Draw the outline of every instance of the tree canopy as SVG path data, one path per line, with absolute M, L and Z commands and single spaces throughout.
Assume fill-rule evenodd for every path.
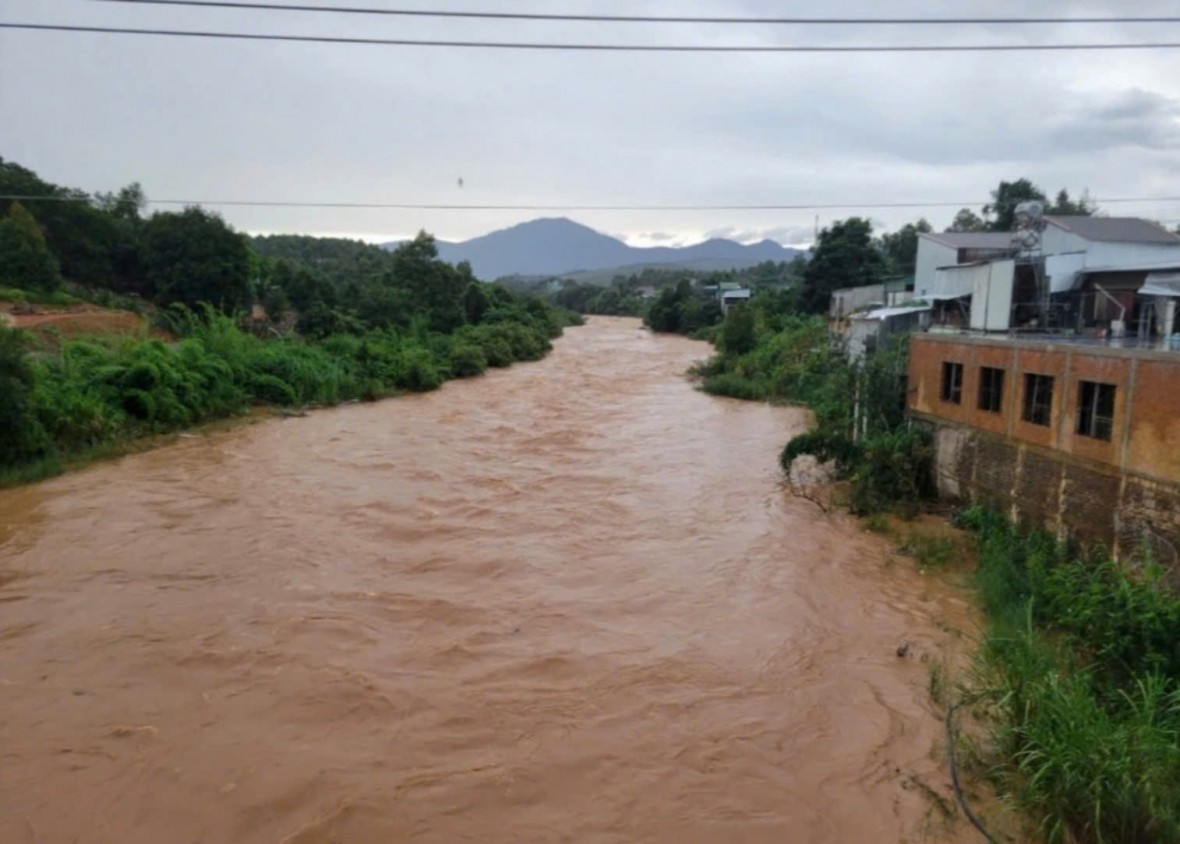
M 146 276 L 162 305 L 179 303 L 192 307 L 204 302 L 225 312 L 250 306 L 251 298 L 248 250 L 245 239 L 219 217 L 195 206 L 179 212 L 156 213 L 146 224 L 142 259 Z
M 868 220 L 856 216 L 835 223 L 821 231 L 805 272 L 800 301 L 801 310 L 806 313 L 823 313 L 827 311 L 833 290 L 877 283 L 886 273 L 885 259 L 874 243 L 872 225 Z
M 19 202 L 13 202 L 9 208 L 8 213 L 0 222 L 0 286 L 49 290 L 55 288 L 60 281 L 58 263 L 50 249 L 36 220 Z

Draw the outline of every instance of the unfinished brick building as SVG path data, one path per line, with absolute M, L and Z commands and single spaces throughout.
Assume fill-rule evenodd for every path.
M 991 504 L 1015 517 L 1037 521 L 1065 536 L 1107 544 L 1124 556 L 1147 542 L 1165 563 L 1176 564 L 1175 549 L 1180 546 L 1180 350 L 1085 340 L 1053 338 L 1020 339 L 1008 336 L 923 334 L 912 337 L 907 402 L 912 415 L 931 424 L 935 432 L 937 483 L 942 495 Z

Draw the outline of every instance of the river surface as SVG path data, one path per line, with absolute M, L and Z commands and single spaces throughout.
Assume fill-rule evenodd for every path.
M 945 830 L 919 782 L 945 793 L 940 721 L 929 700 L 926 664 L 969 614 L 960 597 L 891 557 L 885 541 L 780 490 L 775 458 L 784 441 L 807 425 L 803 411 L 712 398 L 694 390 L 682 373 L 709 348 L 683 338 L 651 336 L 633 320 L 597 318 L 565 335 L 549 358 L 420 395 L 208 433 L 37 485 L 0 493 L 0 842 L 383 844 L 390 842 L 868 842 L 972 840 L 961 827 Z

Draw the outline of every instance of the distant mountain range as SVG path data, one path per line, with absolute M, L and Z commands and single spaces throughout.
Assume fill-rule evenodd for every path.
M 452 263 L 469 261 L 477 278 L 488 280 L 509 276 L 554 276 L 638 266 L 679 267 L 704 270 L 741 269 L 766 261 L 788 261 L 801 252 L 769 240 L 747 245 L 724 239 L 712 239 L 686 247 L 635 247 L 566 218 L 544 218 L 523 223 L 462 242 L 438 241 L 439 258 Z M 398 244 L 391 243 L 384 246 L 391 248 Z

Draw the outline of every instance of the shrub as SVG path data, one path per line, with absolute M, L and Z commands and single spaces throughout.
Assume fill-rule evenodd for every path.
M 488 360 L 483 350 L 479 347 L 471 343 L 463 343 L 455 346 L 451 351 L 450 360 L 451 373 L 455 376 L 461 378 L 476 376 L 481 374 L 488 368 Z
M 1046 841 L 1172 842 L 1180 839 L 1180 734 L 1180 597 L 1164 588 L 1156 569 L 1132 574 L 1100 551 L 1080 554 L 1044 532 L 1017 529 L 998 514 L 973 507 L 959 516 L 962 525 L 976 532 L 980 563 L 976 578 L 990 627 L 980 656 L 979 693 L 995 702 L 991 770 L 999 785 L 1039 821 Z
M 710 394 L 745 400 L 764 401 L 769 397 L 770 393 L 767 383 L 764 379 L 731 373 L 724 373 L 703 378 L 701 389 Z
M 48 445 L 47 437 L 36 415 L 32 401 L 34 385 L 34 372 L 26 355 L 27 337 L 20 332 L 0 326 L 0 464 L 12 464 L 37 457 L 45 453 Z

